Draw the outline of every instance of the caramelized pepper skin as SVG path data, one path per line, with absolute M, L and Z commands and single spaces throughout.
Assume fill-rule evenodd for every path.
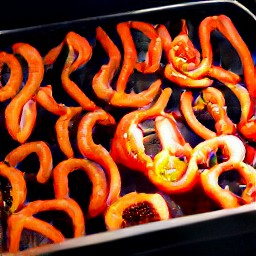
M 155 221 L 166 220 L 170 218 L 170 213 L 166 202 L 161 195 L 156 193 L 154 194 L 131 192 L 121 197 L 115 202 L 109 206 L 105 214 L 105 223 L 108 230 L 114 230 L 149 222 Z

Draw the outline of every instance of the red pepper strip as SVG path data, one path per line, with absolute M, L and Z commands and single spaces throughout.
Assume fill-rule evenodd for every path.
M 120 53 L 118 49 L 102 28 L 98 27 L 96 31 L 96 38 L 98 39 L 109 56 L 109 60 L 108 64 L 102 66 L 99 72 L 94 76 L 92 84 L 95 93 L 99 98 L 112 105 L 120 107 L 142 107 L 150 103 L 158 92 L 161 85 L 161 81 L 159 80 L 155 81 L 150 87 L 149 89 L 137 94 L 132 92 L 128 94 L 121 90 L 119 86 L 126 86 L 127 81 L 130 75 L 133 71 L 136 60 L 132 65 L 131 60 L 134 58 L 130 55 L 127 57 L 127 61 L 128 62 L 124 61 L 123 68 L 119 77 L 119 82 L 117 82 L 117 91 L 113 90 L 110 85 L 111 81 L 119 66 L 121 57 Z M 134 53 L 129 51 L 129 53 L 125 53 L 125 55 Z M 125 46 L 125 52 L 126 52 L 126 48 L 131 49 Z M 118 26 L 122 27 L 122 23 Z M 122 75 L 123 79 L 120 78 Z M 120 85 L 120 81 L 122 82 Z
M 256 123 L 254 110 L 253 108 L 255 107 L 253 103 L 250 98 L 250 96 L 248 90 L 241 85 L 239 84 L 233 84 L 225 83 L 225 84 L 235 95 L 238 99 L 241 107 L 240 106 L 241 111 L 241 115 L 238 125 L 237 123 L 237 128 L 239 132 L 245 139 L 256 142 Z
M 226 106 L 221 103 L 225 103 L 219 99 L 212 100 L 215 92 L 218 98 L 218 89 L 212 88 L 208 91 L 212 92 L 212 96 L 209 98 L 204 98 L 205 105 L 209 113 L 215 121 L 215 128 L 216 132 L 209 129 L 200 122 L 197 119 L 194 113 L 194 110 L 202 109 L 202 100 L 201 103 L 198 99 L 199 104 L 193 107 L 193 103 L 194 99 L 192 92 L 188 91 L 184 91 L 181 96 L 180 103 L 180 108 L 182 113 L 185 118 L 187 123 L 192 130 L 201 137 L 205 139 L 209 139 L 221 134 L 236 134 L 236 128 L 233 122 L 231 121 L 226 112 L 225 107 Z M 206 96 L 209 95 L 207 92 Z M 218 102 L 216 103 L 213 102 Z
M 169 80 L 173 82 L 182 87 L 200 88 L 204 88 L 209 86 L 214 82 L 208 78 L 197 79 L 193 79 L 183 74 L 177 70 L 173 67 L 172 60 L 170 52 L 172 48 L 172 40 L 170 35 L 166 27 L 162 24 L 157 27 L 157 29 L 158 33 L 161 39 L 162 45 L 163 50 L 164 50 L 168 63 L 165 67 L 164 72 L 165 77 Z
M 107 181 L 105 173 L 99 165 L 89 160 L 85 159 L 76 159 L 75 158 L 71 159 L 65 160 L 61 162 L 54 168 L 53 173 L 53 181 L 55 196 L 57 198 L 69 198 L 68 177 L 69 173 L 79 169 L 85 171 L 89 178 L 92 183 L 92 192 L 90 197 L 90 201 L 88 209 L 88 217 L 92 218 L 97 216 L 105 210 L 108 191 Z
M 192 169 L 196 167 L 198 170 L 198 164 L 209 166 L 210 157 L 213 153 L 216 154 L 219 149 L 221 149 L 223 158 L 226 162 L 234 163 L 243 161 L 245 157 L 245 153 L 246 153 L 244 144 L 243 143 L 237 136 L 231 135 L 221 135 L 213 138 L 207 139 L 204 141 L 200 143 L 193 149 L 191 153 L 191 157 L 189 163 L 188 168 L 192 168 Z
M 120 65 L 121 59 L 121 55 L 119 50 L 117 47 L 102 28 L 97 26 L 96 31 L 96 38 L 101 44 L 104 49 L 107 53 L 109 57 L 109 62 L 101 67 L 101 68 L 94 77 L 92 82 L 92 86 L 94 91 L 98 98 L 102 99 L 103 100 L 109 104 L 110 100 L 115 92 L 111 86 L 110 84 Z
M 225 158 L 229 159 L 225 162 L 233 163 L 238 162 L 243 160 L 245 156 L 245 149 L 244 145 L 240 139 L 233 135 L 221 135 L 206 140 L 200 143 L 191 151 L 191 155 L 185 174 L 177 181 L 171 183 L 172 187 L 170 186 L 170 182 L 167 182 L 160 178 L 154 177 L 154 182 L 160 186 L 167 189 L 169 185 L 169 193 L 177 193 L 186 192 L 193 188 L 197 183 L 199 181 L 200 169 L 199 165 L 210 167 L 210 155 L 217 152 L 220 148 L 222 150 L 222 154 Z
M 107 205 L 109 205 L 118 199 L 120 194 L 121 186 L 121 179 L 119 171 L 117 166 L 110 154 L 103 146 L 99 144 L 95 144 L 93 140 L 93 129 L 97 122 L 98 123 L 105 126 L 115 125 L 116 123 L 113 117 L 102 109 L 98 109 L 93 112 L 89 112 L 83 116 L 78 126 L 77 138 L 77 142 L 78 148 L 83 156 L 99 164 L 106 171 L 109 183 L 109 192 L 107 200 Z
M 6 84 L 5 85 L 1 85 L 0 90 L 0 102 L 3 102 L 9 99 L 14 97 L 18 92 L 22 84 L 23 77 L 22 72 L 22 68 L 18 60 L 15 56 L 15 55 L 7 53 L 8 52 L 0 52 L 0 74 L 2 71 L 3 67 L 5 64 L 9 67 L 10 71 L 10 76 Z
M 187 173 L 188 160 L 189 161 L 192 149 L 190 145 L 186 142 L 184 138 L 180 132 L 174 119 L 170 117 L 168 118 L 162 116 L 158 116 L 155 120 L 155 126 L 157 134 L 159 138 L 162 149 L 154 158 L 154 163 L 153 167 L 148 169 L 148 177 L 151 182 L 162 191 L 166 193 L 177 193 L 187 191 L 191 189 L 197 181 L 198 177 L 195 172 Z M 176 186 L 181 178 L 184 182 Z
M 153 166 L 153 162 L 150 156 L 145 153 L 145 149 L 143 143 L 143 131 L 139 128 L 139 124 L 144 121 L 148 119 L 154 119 L 156 116 L 165 114 L 164 110 L 169 100 L 169 98 L 172 92 L 171 88 L 165 88 L 162 92 L 158 99 L 153 105 L 146 109 L 139 109 L 131 112 L 122 117 L 117 126 L 115 134 L 113 139 L 111 143 L 111 150 L 110 152 L 115 162 L 119 163 L 133 170 L 140 171 L 146 174 L 148 171 L 149 166 Z
M 43 108 L 52 113 L 56 115 L 62 115 L 66 113 L 67 109 L 67 107 L 63 104 L 58 104 L 53 97 L 52 92 L 52 86 L 50 85 L 46 85 L 48 86 L 40 87 L 38 92 L 37 93 L 34 98 L 36 102 L 38 102 Z
M 15 96 L 7 106 L 5 111 L 6 125 L 7 130 L 14 140 L 23 143 L 28 139 L 34 127 L 36 120 L 36 102 L 32 98 L 38 91 L 40 86 L 43 79 L 44 72 L 44 68 L 42 58 L 39 52 L 35 48 L 28 44 L 24 43 L 17 43 L 12 46 L 14 54 L 18 54 L 22 56 L 26 61 L 28 65 L 28 77 L 25 84 L 18 94 Z
M 7 154 L 4 161 L 8 163 L 11 166 L 15 167 L 30 154 L 35 153 L 37 154 L 40 164 L 39 170 L 36 177 L 37 177 L 37 181 L 41 183 L 44 183 L 48 181 L 52 173 L 52 168 L 53 166 L 51 150 L 50 149 L 46 143 L 42 141 L 35 141 L 31 142 L 28 142 L 17 147 Z
M 161 79 L 157 79 L 156 81 L 152 83 L 148 89 L 143 91 L 139 93 L 136 93 L 132 92 L 128 94 L 120 92 L 116 92 L 111 99 L 110 104 L 114 106 L 121 107 L 125 107 L 138 108 L 143 107 L 151 103 L 154 99 L 158 93 L 161 87 L 162 83 Z
M 108 208 L 105 215 L 105 223 L 108 230 L 115 230 L 128 227 L 156 221 L 166 220 L 170 218 L 170 213 L 167 204 L 165 200 L 161 195 L 157 193 L 152 194 L 132 192 L 121 197 Z
M 215 121 L 215 125 L 216 133 L 217 135 L 224 134 L 234 134 L 236 133 L 236 129 L 235 125 L 230 119 L 227 114 L 225 106 L 225 99 L 221 91 L 213 87 L 210 87 L 203 89 L 201 93 L 195 100 L 193 106 L 193 110 L 203 110 L 206 106 L 208 111 Z
M 81 108 L 83 107 L 68 107 L 66 113 L 58 118 L 55 125 L 55 129 L 57 136 L 57 140 L 61 151 L 65 154 L 67 158 L 71 158 L 74 157 L 74 153 L 69 137 L 69 127 L 71 119 L 75 116 L 81 113 L 83 109 Z
M 172 46 L 172 39 L 169 32 L 164 24 L 159 24 L 156 28 L 156 30 L 158 34 L 161 39 L 162 44 L 162 48 L 164 52 L 167 59 L 168 63 L 171 63 L 171 59 L 169 54 Z
M 11 215 L 8 219 L 8 229 L 10 233 L 8 240 L 9 244 L 9 246 L 8 251 L 11 253 L 15 253 L 19 251 L 19 246 L 23 228 L 24 229 L 28 229 L 39 233 L 46 237 L 47 237 L 54 243 L 59 243 L 64 241 L 65 239 L 61 232 L 54 227 L 50 224 L 46 222 L 36 218 L 32 216 L 25 216 L 19 212 L 16 214 Z
M 135 45 L 131 34 L 129 22 L 124 22 L 117 25 L 117 29 L 122 41 L 124 50 L 124 57 L 122 67 L 116 83 L 116 91 L 114 91 L 113 96 L 109 95 L 112 93 L 111 88 L 108 93 L 109 98 L 111 96 L 109 104 L 120 107 L 136 107 L 134 108 L 142 107 L 149 104 L 154 98 L 158 93 L 161 86 L 161 80 L 159 79 L 154 82 L 148 89 L 141 92 L 137 93 L 132 92 L 128 93 L 125 92 L 126 86 L 130 76 L 133 72 L 136 64 L 137 58 L 137 54 Z M 99 91 L 103 86 L 109 89 L 107 82 L 110 82 L 111 77 L 109 72 L 113 72 L 113 71 L 109 62 L 107 71 L 100 76 L 101 80 L 97 81 L 98 85 L 97 86 Z M 103 34 L 101 34 L 108 43 L 105 44 L 106 49 L 111 59 L 113 56 L 111 52 L 110 52 L 112 44 L 107 37 Z M 104 80 L 104 83 L 100 82 Z
M 195 48 L 188 35 L 188 31 L 185 20 L 182 20 L 183 26 L 182 24 L 182 29 L 178 36 L 175 37 L 172 43 L 171 48 L 169 53 L 173 64 L 176 69 L 182 72 L 183 66 L 185 65 L 188 70 L 192 70 L 196 68 L 199 65 L 200 61 L 200 52 Z
M 204 170 L 200 175 L 201 183 L 206 194 L 211 198 L 223 208 L 233 208 L 238 207 L 244 204 L 249 204 L 256 201 L 256 170 L 252 166 L 248 165 L 243 162 L 233 162 L 229 161 L 227 162 L 221 163 L 209 169 Z M 224 188 L 224 189 L 219 186 L 218 181 L 219 176 L 223 173 L 230 170 L 234 170 L 238 171 L 241 176 L 242 184 L 246 184 L 246 188 L 242 194 L 241 198 L 236 195 L 230 191 L 228 187 Z
M 66 199 L 59 199 L 39 200 L 28 203 L 27 205 L 18 212 L 9 216 L 8 221 L 8 232 L 9 252 L 15 253 L 19 251 L 19 247 L 20 239 L 23 228 L 30 228 L 35 231 L 41 233 L 45 236 L 49 238 L 54 242 L 59 242 L 63 241 L 63 237 L 57 229 L 48 223 L 44 221 L 33 218 L 33 215 L 43 211 L 51 211 L 55 210 L 59 211 L 63 211 L 68 214 L 72 221 L 73 225 L 74 233 L 74 237 L 80 237 L 84 235 L 85 231 L 85 222 L 82 210 L 76 202 L 73 199 L 70 198 Z M 41 224 L 39 225 L 31 225 L 33 224 Z M 28 222 L 33 221 L 30 223 Z
M 7 165 L 6 163 L 2 162 L 0 162 L 0 175 L 6 178 L 7 178 L 11 185 L 12 204 L 9 210 L 10 213 L 13 213 L 20 209 L 23 205 L 26 199 L 27 191 L 26 183 L 22 172 L 15 168 Z
M 208 75 L 208 76 L 212 78 L 214 78 L 218 80 L 223 83 L 227 82 L 230 83 L 239 83 L 241 80 L 240 76 L 230 71 L 226 70 L 219 66 L 213 66 L 213 64 L 209 70 Z
M 247 143 L 245 145 L 246 150 L 246 154 L 245 157 L 244 162 L 252 166 L 255 166 L 256 164 L 256 148 L 251 145 Z
M 95 110 L 97 107 L 94 102 L 90 100 L 78 86 L 77 84 L 70 79 L 70 75 L 79 68 L 87 63 L 91 57 L 92 52 L 92 48 L 89 43 L 85 38 L 74 32 L 69 32 L 62 43 L 49 51 L 44 58 L 45 65 L 49 65 L 53 64 L 56 60 L 61 51 L 63 46 L 66 44 L 68 45 L 69 51 L 61 76 L 61 79 L 63 87 L 68 94 L 86 110 L 91 111 Z
M 148 46 L 148 52 L 147 52 L 145 61 L 143 62 L 136 63 L 136 69 L 141 72 L 146 73 L 152 73 L 156 72 L 159 68 L 162 54 L 162 45 L 161 40 L 155 28 L 152 24 L 144 22 L 138 21 L 131 21 L 130 24 L 130 28 L 132 28 L 140 31 L 150 39 L 150 42 Z
M 127 82 L 130 76 L 133 72 L 137 61 L 137 53 L 136 49 L 130 29 L 130 23 L 128 22 L 122 22 L 117 24 L 117 31 L 121 39 L 123 45 L 124 55 L 123 59 L 122 68 L 116 84 L 116 91 L 119 92 L 124 92 L 126 88 Z
M 225 107 L 222 107 L 216 104 L 208 103 L 207 108 L 208 111 L 215 121 L 215 125 L 216 133 L 217 135 L 226 134 L 236 134 L 236 127 L 235 125 L 228 116 Z
M 184 72 L 189 76 L 195 78 L 200 77 L 208 72 L 211 67 L 212 63 L 212 49 L 210 41 L 210 35 L 213 30 L 219 30 L 226 38 L 236 50 L 241 60 L 242 64 L 244 68 L 244 80 L 250 94 L 254 100 L 256 96 L 256 85 L 254 71 L 254 65 L 252 57 L 250 52 L 247 46 L 243 40 L 232 22 L 228 16 L 222 15 L 218 16 L 213 16 L 205 18 L 201 23 L 199 27 L 199 35 L 202 51 L 202 55 L 203 59 L 199 65 L 195 70 Z
M 200 122 L 197 119 L 194 113 L 193 104 L 194 97 L 191 91 L 185 91 L 181 94 L 180 103 L 180 108 L 182 113 L 185 118 L 187 123 L 189 126 L 196 134 L 205 139 L 213 138 L 216 137 L 216 133 L 213 131 L 212 131 L 206 127 Z
M 206 105 L 210 102 L 213 104 L 216 104 L 220 106 L 220 107 L 224 107 L 225 105 L 225 99 L 221 91 L 220 91 L 214 87 L 210 87 L 203 89 L 200 94 L 194 101 L 193 108 L 195 111 L 202 110 L 204 109 Z
M 189 160 L 191 152 L 192 149 L 189 143 L 187 143 L 179 129 L 177 124 L 173 116 L 169 114 L 167 114 L 163 116 L 157 116 L 155 119 L 155 130 L 160 140 L 160 143 L 162 147 L 162 149 L 167 150 L 172 155 L 178 157 L 183 157 Z

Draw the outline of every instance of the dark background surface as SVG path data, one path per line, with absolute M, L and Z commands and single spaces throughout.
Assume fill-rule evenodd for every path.
M 256 217 L 254 212 L 248 214 L 235 216 L 230 219 L 225 218 L 207 223 L 201 223 L 185 227 L 182 229 L 173 229 L 167 232 L 155 233 L 147 234 L 146 236 L 134 237 L 105 244 L 94 246 L 87 248 L 81 248 L 65 252 L 76 255 L 102 255 L 102 251 L 107 255 L 141 255 L 166 255 L 179 256 L 183 255 L 224 256 L 235 256 L 256 255 Z M 187 1 L 159 0 L 102 0 L 98 1 L 94 0 L 58 0 L 30 1 L 25 0 L 21 1 L 5 1 L 0 4 L 0 30 L 45 24 L 89 17 L 139 9 L 174 3 L 189 2 Z M 256 14 L 256 0 L 240 0 L 239 2 L 243 4 Z M 64 252 L 56 253 L 62 255 Z M 207 229 L 204 228 L 207 224 Z
M 42 0 L 44 1 L 36 0 L 33 1 L 29 0 L 17 0 L 13 1 L 7 0 L 2 0 L 0 6 L 0 29 L 7 29 L 38 25 L 49 23 L 89 17 L 114 13 L 122 11 L 130 11 L 138 9 L 167 5 L 171 4 L 189 2 L 189 1 L 180 0 L 97 0 Z M 240 0 L 239 2 L 243 4 L 254 12 L 256 12 L 256 0 Z M 190 1 L 191 2 L 197 2 L 195 1 Z

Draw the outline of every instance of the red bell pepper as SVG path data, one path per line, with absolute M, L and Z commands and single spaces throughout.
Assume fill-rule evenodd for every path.
M 143 131 L 137 126 L 142 122 L 148 119 L 153 119 L 157 116 L 164 115 L 164 110 L 169 100 L 172 91 L 171 88 L 165 88 L 162 92 L 156 102 L 148 108 L 140 109 L 130 112 L 121 118 L 117 126 L 114 137 L 111 143 L 111 155 L 116 162 L 126 166 L 133 170 L 140 171 L 146 174 L 148 170 L 149 166 L 152 166 L 153 162 L 150 156 L 145 153 L 145 149 L 143 143 Z
M 169 211 L 168 206 L 165 200 L 161 195 L 157 193 L 151 194 L 143 193 L 131 192 L 119 198 L 117 201 L 110 205 L 105 214 L 105 223 L 108 230 L 115 230 L 146 223 L 164 220 L 168 220 L 171 216 Z

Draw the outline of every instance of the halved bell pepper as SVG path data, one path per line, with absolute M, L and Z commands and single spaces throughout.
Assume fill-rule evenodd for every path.
M 167 203 L 163 197 L 157 193 L 151 194 L 143 193 L 131 192 L 121 197 L 115 202 L 109 206 L 105 214 L 105 223 L 108 230 L 114 230 L 128 227 L 156 221 L 166 220 L 171 217 Z
M 130 112 L 122 117 L 117 126 L 114 137 L 111 143 L 111 148 L 110 152 L 115 162 L 119 163 L 133 170 L 140 171 L 146 174 L 148 170 L 149 166 L 153 166 L 153 161 L 151 157 L 145 153 L 145 148 L 143 144 L 143 131 L 140 129 L 139 124 L 148 119 L 153 119 L 157 116 L 164 114 L 164 110 L 169 100 L 169 98 L 172 92 L 171 88 L 165 88 L 160 95 L 156 102 L 147 108 L 140 109 Z

